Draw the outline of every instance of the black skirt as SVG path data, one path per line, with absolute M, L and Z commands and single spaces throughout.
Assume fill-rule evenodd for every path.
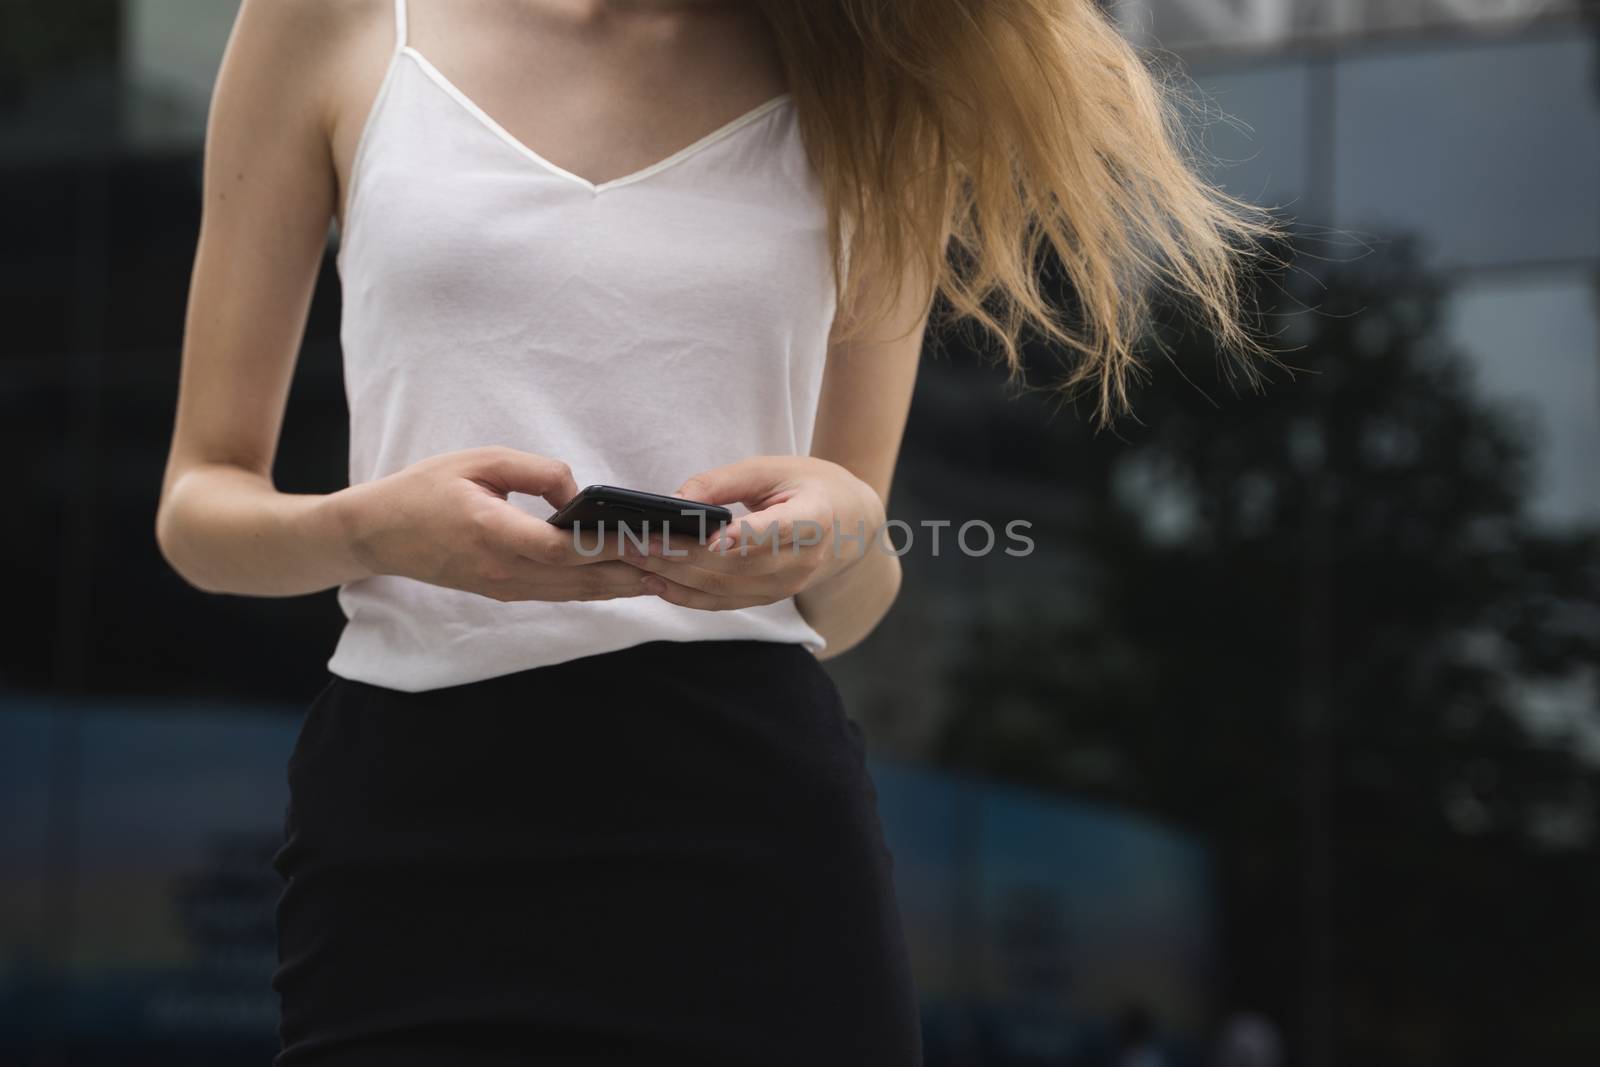
M 280 1067 L 479 1067 L 542 1064 L 860 1065 L 907 1067 L 921 1062 L 917 1012 L 892 881 L 892 859 L 883 839 L 860 731 L 821 664 L 798 644 L 721 640 L 651 643 L 463 685 L 410 694 L 334 676 L 310 705 L 290 760 L 285 842 L 272 862 L 285 884 L 277 908 Z

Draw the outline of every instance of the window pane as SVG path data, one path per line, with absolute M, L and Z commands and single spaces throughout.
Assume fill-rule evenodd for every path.
M 1436 50 L 1387 50 L 1345 61 L 1338 72 L 1335 187 L 1336 225 L 1389 234 L 1399 230 L 1418 231 L 1441 262 L 1479 264 L 1600 256 L 1600 93 L 1596 92 L 1595 45 L 1580 38 L 1465 46 Z
M 1165 47 L 1281 47 L 1301 40 L 1337 38 L 1454 27 L 1464 25 L 1487 29 L 1523 26 L 1532 15 L 1552 18 L 1578 11 L 1584 0 L 1305 0 L 1101 0 L 1132 37 L 1157 40 Z
M 1448 305 L 1447 326 L 1456 345 L 1472 360 L 1481 392 L 1513 406 L 1526 416 L 1533 438 L 1537 484 L 1529 497 L 1531 515 L 1548 523 L 1600 522 L 1600 477 L 1595 476 L 1600 457 L 1600 308 L 1596 279 L 1585 271 L 1566 274 L 1464 282 L 1456 288 Z
M 1197 118 L 1203 125 L 1203 147 L 1217 162 L 1212 175 L 1230 194 L 1263 206 L 1282 206 L 1292 215 L 1298 214 L 1296 200 L 1307 192 L 1308 74 L 1304 64 L 1293 64 L 1204 73 L 1196 70 L 1192 76 L 1206 97 L 1204 112 Z

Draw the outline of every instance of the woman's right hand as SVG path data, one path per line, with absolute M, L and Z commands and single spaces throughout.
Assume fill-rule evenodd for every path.
M 506 499 L 510 491 L 539 496 L 558 509 L 579 490 L 566 463 L 504 446 L 488 446 L 455 451 L 426 458 L 390 475 L 341 490 L 341 518 L 353 556 L 374 575 L 396 575 L 479 594 L 501 602 L 599 600 L 645 595 L 641 570 L 619 559 L 613 538 L 596 555 L 579 554 L 572 533 L 531 515 Z

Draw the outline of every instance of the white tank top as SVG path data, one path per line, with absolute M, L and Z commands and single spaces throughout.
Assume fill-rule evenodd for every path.
M 356 147 L 336 265 L 343 295 L 341 336 L 350 422 L 349 476 L 352 485 L 388 475 L 426 457 L 467 447 L 500 444 L 566 461 L 576 480 L 671 494 L 690 475 L 756 454 L 808 454 L 837 293 L 831 274 L 821 187 L 806 155 L 790 94 L 776 96 L 651 166 L 596 184 L 551 163 L 496 122 L 407 41 L 405 0 L 395 0 L 396 46 Z M 402 577 L 379 576 L 343 584 L 337 595 L 347 621 L 327 668 L 342 677 L 409 692 L 460 684 L 653 640 L 754 639 L 825 646 L 791 600 L 741 610 L 696 611 L 649 596 L 594 602 L 503 602 Z M 553 510 L 538 497 L 514 493 L 508 501 L 541 519 Z

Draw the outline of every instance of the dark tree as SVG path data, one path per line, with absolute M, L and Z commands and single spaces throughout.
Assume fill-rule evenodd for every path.
M 939 740 L 943 763 L 1130 805 L 1200 834 L 1217 858 L 1228 957 L 1226 1002 L 1267 1006 L 1298 1035 L 1302 1061 L 1404 1067 L 1592 1060 L 1600 1051 L 1599 927 L 1586 914 L 1600 894 L 1600 846 L 1594 833 L 1600 771 L 1570 729 L 1532 729 L 1525 708 L 1532 685 L 1587 680 L 1590 716 L 1600 657 L 1600 530 L 1547 530 L 1525 517 L 1532 447 L 1517 422 L 1473 392 L 1467 363 L 1441 336 L 1442 290 L 1403 242 L 1355 262 L 1257 276 L 1260 305 L 1307 309 L 1286 319 L 1284 362 L 1264 393 L 1217 386 L 1217 355 L 1196 330 L 1167 329 L 1173 362 L 1151 355 L 1152 378 L 1113 437 L 994 409 L 1007 428 L 977 428 L 979 438 L 1011 437 L 1005 459 L 1086 498 L 1070 537 L 1092 581 L 1073 593 L 1088 609 L 1063 613 L 1053 588 L 975 621 L 957 677 L 956 711 Z

